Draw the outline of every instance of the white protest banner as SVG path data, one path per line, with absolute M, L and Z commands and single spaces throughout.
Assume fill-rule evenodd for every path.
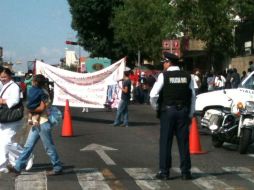
M 92 73 L 79 73 L 57 68 L 48 64 L 44 63 L 40 61 L 36 61 L 36 74 L 42 74 L 46 77 L 51 81 L 54 81 L 54 99 L 53 104 L 56 105 L 64 106 L 68 99 L 70 106 L 75 107 L 103 108 L 106 101 L 107 95 L 107 90 L 109 85 L 113 85 L 117 84 L 117 81 L 123 78 L 123 75 L 125 67 L 125 57 L 115 63 L 99 71 Z

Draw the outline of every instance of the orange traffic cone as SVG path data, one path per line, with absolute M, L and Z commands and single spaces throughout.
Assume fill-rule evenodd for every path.
M 206 151 L 202 151 L 200 140 L 198 128 L 197 121 L 196 117 L 194 117 L 193 116 L 190 130 L 189 139 L 189 144 L 190 154 L 203 154 L 208 152 Z
M 71 114 L 69 105 L 69 101 L 67 100 L 66 99 L 66 104 L 64 112 L 64 119 L 62 129 L 62 136 L 64 137 L 68 137 L 73 136 L 72 122 L 71 118 Z

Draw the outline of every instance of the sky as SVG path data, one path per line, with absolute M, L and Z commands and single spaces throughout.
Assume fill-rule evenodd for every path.
M 43 59 L 45 63 L 54 64 L 58 64 L 61 57 L 62 59 L 65 55 L 66 48 L 74 50 L 79 54 L 78 46 L 67 46 L 65 43 L 66 40 L 76 41 L 76 32 L 71 27 L 71 15 L 69 9 L 70 8 L 67 0 L 24 0 L 26 1 L 18 0 L 1 0 L 0 13 L 0 45 L 3 49 L 3 59 L 6 61 L 15 63 L 13 67 L 17 70 L 27 70 L 26 62 L 37 59 Z M 86 56 L 89 54 L 81 48 L 81 56 Z

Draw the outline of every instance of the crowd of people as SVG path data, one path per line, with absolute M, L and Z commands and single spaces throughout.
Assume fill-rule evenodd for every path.
M 250 61 L 250 66 L 247 72 L 243 72 L 241 77 L 236 68 L 230 69 L 225 72 L 220 73 L 208 72 L 202 75 L 200 71 L 196 70 L 192 75 L 180 69 L 178 65 L 178 57 L 170 53 L 165 53 L 164 58 L 161 63 L 163 66 L 163 72 L 156 76 L 150 75 L 146 75 L 144 71 L 135 76 L 131 71 L 125 71 L 123 80 L 117 82 L 121 91 L 121 98 L 117 110 L 115 119 L 113 125 L 116 126 L 128 127 L 128 104 L 131 102 L 143 104 L 150 104 L 157 111 L 157 115 L 160 120 L 159 164 L 159 171 L 155 177 L 161 180 L 168 180 L 170 177 L 170 171 L 172 160 L 171 150 L 174 135 L 176 135 L 179 149 L 180 159 L 180 167 L 183 180 L 187 180 L 192 179 L 191 170 L 191 162 L 189 148 L 189 127 L 194 111 L 196 94 L 221 89 L 236 88 L 247 75 L 254 70 L 254 65 Z M 47 175 L 58 175 L 62 174 L 63 168 L 51 135 L 52 125 L 49 121 L 47 110 L 51 105 L 52 95 L 50 95 L 49 82 L 42 74 L 34 75 L 30 72 L 28 72 L 25 79 L 26 87 L 27 109 L 28 121 L 26 121 L 30 128 L 24 148 L 17 144 L 14 137 L 19 129 L 23 127 L 23 119 L 7 123 L 0 121 L 0 172 L 11 172 L 19 175 L 23 169 L 29 170 L 32 166 L 33 155 L 32 151 L 40 138 L 46 151 L 50 159 L 53 167 L 52 171 L 47 171 Z M 21 101 L 20 88 L 12 79 L 12 72 L 7 68 L 0 68 L 0 105 L 5 105 L 9 108 L 15 107 Z M 108 93 L 111 94 L 112 88 L 109 88 Z
M 247 71 L 243 71 L 240 75 L 236 68 L 228 69 L 222 72 L 210 71 L 204 72 L 202 73 L 199 69 L 195 69 L 192 75 L 194 79 L 194 86 L 196 94 L 208 92 L 216 90 L 235 88 L 237 88 L 242 81 L 254 70 L 254 65 L 252 61 L 250 61 L 249 67 Z M 135 74 L 131 70 L 129 78 L 131 82 L 130 99 L 130 103 L 146 104 L 150 104 L 149 100 L 150 96 L 149 95 L 152 88 L 158 76 L 159 72 L 152 74 L 147 74 L 143 71 Z
M 150 104 L 149 100 L 149 96 L 151 89 L 153 86 L 156 80 L 156 74 L 147 74 L 143 71 L 139 73 L 136 73 L 134 76 L 133 72 L 130 72 L 131 88 L 131 100 L 130 98 L 131 103 L 148 104 Z
M 195 88 L 196 92 L 196 94 L 213 91 L 214 90 L 237 88 L 241 82 L 242 81 L 253 71 L 254 71 L 254 67 L 252 61 L 250 61 L 249 67 L 247 71 L 243 71 L 241 75 L 236 68 L 229 69 L 226 71 L 220 72 L 216 72 L 210 71 L 203 74 L 197 69 L 194 73 L 193 76 L 195 80 L 196 84 Z

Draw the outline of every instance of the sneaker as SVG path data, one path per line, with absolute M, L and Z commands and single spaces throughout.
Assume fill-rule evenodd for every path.
M 128 127 L 128 125 L 123 125 L 125 124 L 121 125 L 121 127 Z
M 89 112 L 88 108 L 84 107 L 82 110 L 82 112 Z
M 191 180 L 193 178 L 191 174 L 192 173 L 188 173 L 186 174 L 182 174 L 182 177 L 181 175 L 182 180 Z
M 51 171 L 47 171 L 46 174 L 48 176 L 53 176 L 60 175 L 64 172 L 62 170 L 58 171 L 50 170 Z
M 170 178 L 169 179 L 169 174 L 165 173 L 162 173 L 161 171 L 159 172 L 155 175 L 156 180 L 157 179 L 162 180 L 169 180 Z
M 120 124 L 116 124 L 114 123 L 110 125 L 112 125 L 112 126 L 116 127 L 120 126 Z
M 7 165 L 7 169 L 8 169 L 10 173 L 13 173 L 17 176 L 21 174 L 21 172 L 16 170 L 12 165 Z
M 31 154 L 27 163 L 25 170 L 27 171 L 31 169 L 33 165 L 34 156 L 35 155 Z

